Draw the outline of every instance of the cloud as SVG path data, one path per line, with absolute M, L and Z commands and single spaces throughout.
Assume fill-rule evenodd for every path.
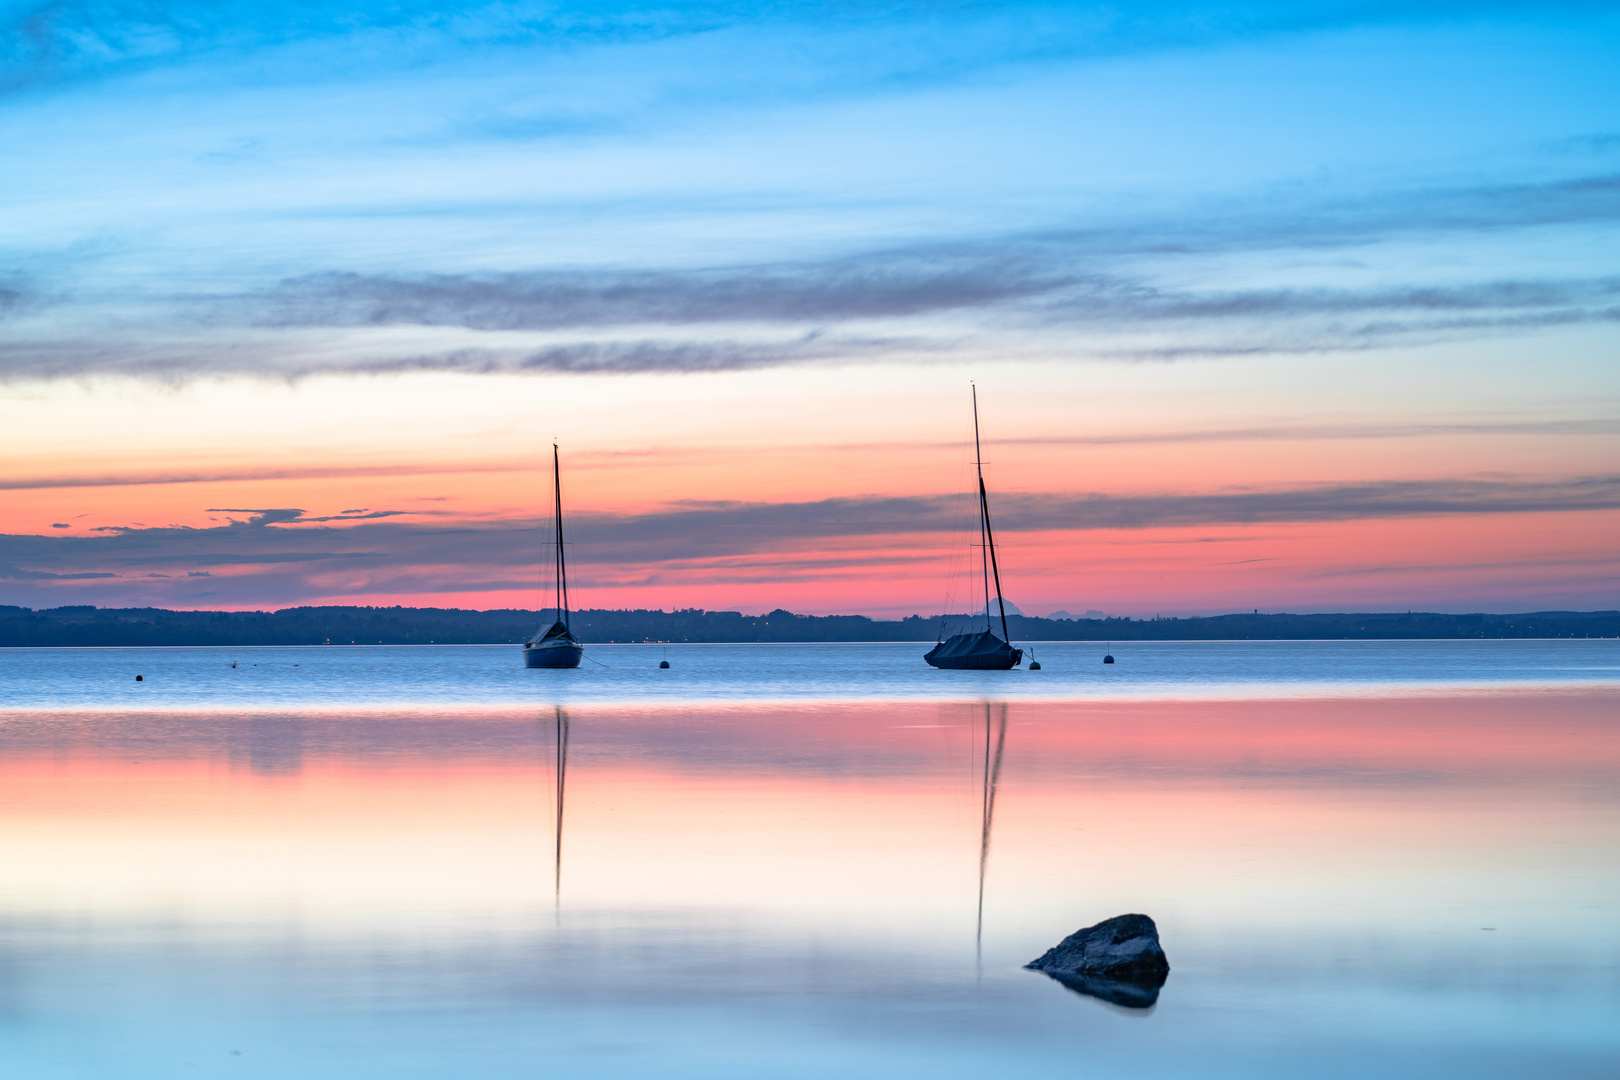
M 498 472 L 515 471 L 512 466 L 477 463 L 447 465 L 441 462 L 432 464 L 406 464 L 379 466 L 329 466 L 305 465 L 262 468 L 244 467 L 147 472 L 142 471 L 114 474 L 28 476 L 0 478 L 0 490 L 19 490 L 61 488 L 158 485 L 269 479 L 310 479 L 407 475 L 414 476 L 448 472 Z M 56 524 L 52 528 L 68 528 L 68 524 Z
M 1141 315 L 1186 319 L 1357 313 L 1387 311 L 1445 312 L 1512 311 L 1594 306 L 1602 316 L 1613 312 L 1611 305 L 1620 298 L 1620 277 L 1583 280 L 1547 281 L 1498 281 L 1446 287 L 1410 287 L 1361 290 L 1344 289 L 1254 290 L 1197 295 L 1154 292 L 1136 299 L 1144 306 Z
M 418 513 L 414 511 L 380 510 L 373 511 L 345 510 L 336 515 L 316 517 L 306 517 L 298 520 L 308 522 L 353 521 L 379 519 L 408 515 Z
M 1490 232 L 1512 229 L 1615 221 L 1620 215 L 1620 175 L 1601 173 L 1535 183 L 1520 182 L 1416 187 L 1381 192 L 1375 196 L 1321 200 L 1277 197 L 1264 204 L 1237 205 L 1229 214 L 1206 216 L 1187 234 L 1140 232 L 1132 246 L 1140 251 L 1224 251 L 1260 248 L 1333 247 L 1408 236 Z
M 1537 435 L 1579 436 L 1620 434 L 1620 419 L 1602 418 L 1534 421 L 1492 421 L 1445 423 L 1324 423 L 1079 436 L 1048 436 L 985 439 L 986 445 L 1118 445 L 1250 441 L 1288 441 L 1391 439 L 1468 436 Z
M 116 374 L 179 384 L 195 378 L 229 375 L 291 380 L 322 374 L 388 375 L 416 372 L 452 372 L 470 374 L 567 374 L 584 375 L 675 374 L 749 370 L 798 364 L 860 362 L 900 351 L 907 355 L 945 355 L 948 350 L 924 338 L 858 338 L 811 331 L 771 340 L 746 342 L 722 338 L 595 340 L 531 348 L 483 346 L 424 352 L 357 344 L 350 350 L 332 349 L 329 342 L 309 347 L 298 341 L 216 345 L 195 339 L 171 345 L 126 346 L 97 341 L 18 341 L 0 354 L 0 381 Z M 238 331 L 218 328 L 214 336 L 229 339 Z
M 1149 431 L 1088 435 L 985 438 L 985 445 L 1092 446 L 1270 441 L 1363 440 L 1527 435 L 1584 436 L 1620 434 L 1620 418 L 1575 418 L 1562 420 L 1457 422 L 1453 423 L 1310 423 L 1171 431 Z M 281 466 L 269 468 L 241 467 L 78 476 L 55 475 L 0 477 L 0 490 L 26 490 L 161 485 L 272 479 L 317 479 L 384 476 L 429 476 L 481 473 L 525 472 L 525 467 L 508 464 L 435 462 L 380 466 Z M 689 445 L 679 448 L 628 448 L 577 455 L 573 460 L 596 464 L 631 457 L 668 459 L 675 455 L 694 462 L 734 459 L 739 451 L 733 443 L 722 446 Z M 891 440 L 880 444 L 841 444 L 829 448 L 838 451 L 892 451 L 896 449 L 959 449 L 959 444 L 940 442 L 897 443 Z M 368 509 L 343 510 L 337 515 L 304 521 L 359 520 L 359 514 L 383 516 L 435 516 L 442 511 L 372 511 Z M 51 523 L 51 529 L 71 529 L 70 523 Z M 237 509 L 236 513 L 257 513 L 262 511 Z
M 836 337 L 813 331 L 789 339 L 760 343 L 721 339 L 689 340 L 594 341 L 528 350 L 478 348 L 394 358 L 382 357 L 341 362 L 341 370 L 354 373 L 385 374 L 414 371 L 457 372 L 475 374 L 563 374 L 586 375 L 683 374 L 749 370 L 819 362 L 853 362 L 901 348 L 909 352 L 933 352 L 937 349 L 925 341 Z M 298 367 L 297 374 L 311 374 L 331 368 L 319 363 Z
M 1186 495 L 1103 496 L 1030 500 L 1014 527 L 1088 527 L 1129 528 L 1172 525 L 1323 521 L 1455 515 L 1539 513 L 1620 508 L 1620 475 L 1541 480 L 1512 478 L 1411 481 L 1382 481 L 1267 490 L 1242 490 Z
M 117 577 L 112 572 L 54 573 L 20 568 L 13 565 L 0 564 L 0 579 L 32 581 L 103 579 Z
M 255 322 L 273 326 L 451 325 L 480 330 L 540 330 L 709 323 L 795 323 L 897 317 L 984 306 L 1049 293 L 1071 282 L 1073 274 L 1056 263 L 1011 252 L 923 250 L 885 252 L 824 262 L 680 271 L 555 270 L 516 274 L 438 275 L 404 278 L 326 272 L 285 281 L 266 293 L 242 298 Z
M 980 239 L 958 239 L 870 251 L 826 260 L 680 270 L 557 269 L 505 274 L 371 275 L 330 271 L 290 278 L 264 290 L 202 301 L 237 322 L 274 327 L 450 326 L 483 331 L 558 330 L 729 324 L 823 324 L 999 308 L 1023 309 L 1031 318 L 1138 324 L 1170 319 L 1194 321 L 1402 312 L 1426 314 L 1507 313 L 1612 318 L 1620 296 L 1620 277 L 1490 280 L 1442 285 L 1296 289 L 1171 289 L 1117 268 L 1119 260 L 1149 255 L 1168 261 L 1192 255 L 1369 244 L 1414 233 L 1453 233 L 1620 220 L 1620 176 L 1602 175 L 1552 182 L 1389 192 L 1375 199 L 1289 202 L 1277 199 L 1169 220 L 1143 220 L 1106 228 L 1041 230 Z
M 1082 272 L 1076 251 L 1014 252 L 882 252 L 834 263 L 663 273 L 560 272 L 407 279 L 324 273 L 286 282 L 267 293 L 230 300 L 246 306 L 249 321 L 276 327 L 450 326 L 481 331 L 615 329 L 645 325 L 823 324 L 997 308 L 1035 324 L 1099 323 L 1122 330 L 1161 325 L 1168 320 L 1191 324 L 1400 313 L 1404 321 L 1368 321 L 1338 330 L 1338 338 L 1386 337 L 1420 331 L 1557 324 L 1620 318 L 1620 278 L 1490 281 L 1463 285 L 1361 289 L 1170 290 L 1137 278 Z M 832 342 L 792 355 L 780 345 L 745 347 L 713 341 L 668 346 L 642 342 L 556 346 L 515 360 L 480 353 L 401 359 L 397 367 L 567 371 L 718 370 L 824 357 L 831 343 L 845 352 L 853 342 Z M 814 347 L 819 334 L 798 343 Z
M 0 380 L 116 373 L 177 381 L 205 375 L 243 374 L 290 379 L 326 372 L 381 374 L 412 372 L 572 374 L 698 373 L 895 358 L 916 362 L 1060 354 L 1074 358 L 1150 360 L 1359 350 L 1620 320 L 1620 276 L 1506 277 L 1428 284 L 1231 288 L 1198 268 L 1204 256 L 1367 245 L 1404 237 L 1620 220 L 1620 177 L 1604 175 L 1544 184 L 1407 191 L 1359 201 L 1289 203 L 1286 199 L 1094 229 L 1054 229 L 877 249 L 822 259 L 699 268 L 552 268 L 463 274 L 318 271 L 232 292 L 131 299 L 143 322 L 85 334 L 97 321 L 66 286 L 11 288 L 13 308 L 32 314 L 16 324 L 0 362 Z M 432 329 L 437 348 L 411 348 L 401 328 Z M 38 313 L 62 306 L 55 322 Z
M 234 514 L 238 513 L 251 515 L 245 522 L 232 519 L 226 528 L 255 528 L 296 521 L 304 517 L 305 511 L 301 509 L 289 508 L 255 509 L 231 508 L 208 508 L 206 512 L 211 513 Z
M 1232 490 L 1198 494 L 1094 495 L 1004 494 L 992 499 L 995 527 L 1001 532 L 1136 528 L 1270 522 L 1332 521 L 1467 514 L 1511 514 L 1620 508 L 1620 476 L 1596 476 L 1547 481 L 1512 479 L 1391 481 L 1260 490 Z M 658 543 L 668 552 L 748 551 L 842 537 L 905 535 L 954 531 L 960 525 L 960 497 L 952 495 L 833 499 L 804 503 L 680 503 L 651 514 L 632 516 L 574 515 L 571 531 L 582 561 L 592 560 L 591 548 L 616 552 L 627 546 L 648 555 Z
M 286 603 L 323 595 L 399 594 L 414 591 L 474 592 L 528 587 L 548 523 L 539 521 L 474 527 L 368 518 L 343 527 L 311 523 L 294 511 L 238 510 L 264 519 L 205 528 L 124 528 L 94 536 L 0 535 L 0 557 L 6 579 L 40 585 L 94 578 L 130 581 L 158 570 L 188 571 L 163 587 L 165 602 L 182 604 L 198 595 L 187 580 L 212 571 L 208 596 L 233 596 L 232 603 Z M 797 503 L 680 502 L 644 514 L 577 514 L 570 519 L 571 562 L 586 576 L 649 583 L 671 572 L 700 568 L 730 574 L 735 580 L 780 581 L 799 574 L 853 570 L 871 561 L 836 546 L 846 541 L 951 534 L 962 524 L 961 495 L 846 497 Z M 1323 522 L 1459 515 L 1499 515 L 1620 509 L 1620 474 L 1552 479 L 1493 477 L 1139 495 L 1007 493 L 991 500 L 999 532 L 1111 530 L 1284 522 Z
M 239 513 L 252 515 L 245 521 L 231 521 L 227 528 L 258 528 L 291 523 L 306 524 L 336 521 L 353 521 L 394 517 L 413 513 L 409 511 L 381 510 L 367 512 L 347 510 L 337 515 L 307 517 L 305 510 L 292 508 L 257 509 L 247 508 L 207 508 L 206 513 L 234 514 Z

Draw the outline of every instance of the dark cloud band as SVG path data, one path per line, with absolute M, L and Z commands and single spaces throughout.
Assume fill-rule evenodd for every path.
M 1055 229 L 876 250 L 821 260 L 689 269 L 542 268 L 523 272 L 470 274 L 314 272 L 231 293 L 146 296 L 132 303 L 145 323 L 100 335 L 58 337 L 42 312 L 74 303 L 72 288 L 20 279 L 0 285 L 0 315 L 12 329 L 0 358 L 0 379 L 73 377 L 106 372 L 173 380 L 225 373 L 291 379 L 332 371 L 378 374 L 418 371 L 557 374 L 703 373 L 884 358 L 989 360 L 975 331 L 994 333 L 997 356 L 1034 354 L 1148 360 L 1356 350 L 1620 320 L 1620 277 L 1515 278 L 1362 288 L 1233 288 L 1164 285 L 1178 262 L 1214 254 L 1287 250 L 1307 252 L 1407 238 L 1453 236 L 1496 230 L 1620 222 L 1620 176 L 1600 175 L 1543 184 L 1409 191 L 1355 203 L 1276 205 L 1087 229 Z M 369 329 L 414 327 L 455 330 L 466 340 L 460 347 L 420 350 L 366 340 Z M 304 339 L 316 331 L 348 332 L 351 344 L 307 346 Z M 86 309 L 59 325 L 95 325 Z M 555 339 L 527 347 L 514 341 L 522 335 Z
M 54 574 L 166 565 L 176 568 L 347 560 L 379 565 L 526 565 L 533 561 L 542 522 L 477 528 L 387 520 L 396 510 L 309 518 L 297 510 L 253 510 L 249 519 L 209 528 L 120 528 L 97 536 L 15 535 L 0 537 L 0 558 L 29 572 Z M 1516 514 L 1620 509 L 1620 475 L 1541 480 L 1493 479 L 1376 482 L 1281 489 L 1157 495 L 1095 495 L 1007 494 L 995 499 L 996 521 L 1002 532 L 1066 531 L 1278 522 L 1316 522 L 1454 515 Z M 570 529 L 578 563 L 651 564 L 679 559 L 718 558 L 800 549 L 843 538 L 901 537 L 952 532 L 962 526 L 963 506 L 959 496 L 896 496 L 830 499 L 796 503 L 714 502 L 678 503 L 644 515 L 581 513 L 571 518 Z

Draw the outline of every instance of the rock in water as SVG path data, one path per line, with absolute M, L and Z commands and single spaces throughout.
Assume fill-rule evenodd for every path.
M 1159 941 L 1156 926 L 1149 916 L 1127 913 L 1073 933 L 1026 967 L 1047 974 L 1075 991 L 1131 1008 L 1145 1008 L 1153 1005 L 1170 969 Z
M 1096 975 L 1115 979 L 1160 976 L 1168 974 L 1169 966 L 1159 941 L 1156 926 L 1149 916 L 1126 913 L 1071 934 L 1026 967 L 1051 974 Z

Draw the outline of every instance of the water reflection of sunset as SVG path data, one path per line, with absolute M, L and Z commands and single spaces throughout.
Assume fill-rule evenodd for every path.
M 1004 707 L 1008 730 L 986 877 L 988 932 L 1032 937 L 1090 911 L 1153 905 L 1171 925 L 1191 914 L 1239 924 L 1270 918 L 1307 922 L 1326 906 L 1353 904 L 1369 917 L 1420 895 L 1465 909 L 1517 910 L 1552 889 L 1597 898 L 1611 882 L 1603 855 L 1615 834 L 1620 751 L 1612 694 L 1575 692 L 1438 698 L 1196 703 L 1015 703 Z M 9 868 L 0 898 L 7 910 L 69 912 L 115 921 L 181 917 L 207 923 L 291 919 L 319 926 L 451 923 L 466 931 L 552 906 L 553 729 L 532 715 L 493 713 L 457 717 L 282 718 L 280 753 L 244 753 L 242 720 L 164 714 L 116 720 L 9 716 L 10 752 L 0 767 L 0 857 Z M 579 711 L 572 716 L 561 904 L 563 910 L 725 908 L 757 917 L 913 933 L 970 921 L 977 869 L 986 707 L 966 703 Z M 1503 883 L 1502 860 L 1530 860 L 1538 874 Z

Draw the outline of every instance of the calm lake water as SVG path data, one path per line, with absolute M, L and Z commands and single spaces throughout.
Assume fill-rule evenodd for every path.
M 1107 668 L 1095 644 L 1036 645 L 1043 672 L 934 673 L 911 645 L 668 647 L 598 645 L 578 671 L 524 671 L 515 648 L 0 650 L 0 1074 L 9 1077 L 975 1077 L 1032 1074 L 1165 1077 L 1613 1077 L 1620 1064 L 1620 641 L 1119 643 Z M 1020 968 L 1075 928 L 1129 911 L 1154 916 L 1173 970 L 1152 1009 L 1125 1009 Z

